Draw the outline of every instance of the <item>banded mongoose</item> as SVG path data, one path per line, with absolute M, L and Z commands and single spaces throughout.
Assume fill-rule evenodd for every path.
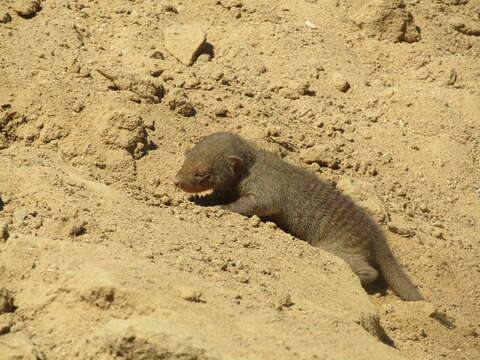
M 211 190 L 230 199 L 222 208 L 250 217 L 256 215 L 261 218 L 275 222 L 279 227 L 312 245 L 337 255 L 349 264 L 354 273 L 358 276 L 363 286 L 367 285 L 377 279 L 379 269 L 390 286 L 401 299 L 410 301 L 423 300 L 422 296 L 402 269 L 390 250 L 385 236 L 380 227 L 364 209 L 354 203 L 352 199 L 311 172 L 286 162 L 274 153 L 260 149 L 237 135 L 224 132 L 207 135 L 185 154 L 185 160 L 174 181 L 175 185 L 186 192 L 195 193 Z

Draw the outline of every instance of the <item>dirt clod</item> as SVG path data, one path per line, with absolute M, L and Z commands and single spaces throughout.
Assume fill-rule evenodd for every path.
M 331 82 L 333 87 L 337 90 L 342 92 L 346 92 L 350 87 L 350 86 L 349 82 L 345 79 L 343 75 L 339 73 L 333 73 L 331 77 Z
M 382 40 L 386 40 L 394 42 L 399 42 L 404 41 L 410 43 L 417 42 L 421 39 L 419 30 L 415 24 L 411 12 L 405 9 L 405 3 L 401 0 L 372 0 L 350 17 L 361 29 L 365 30 L 367 35 Z
M 17 14 L 23 17 L 30 17 L 35 15 L 41 8 L 41 1 L 39 0 L 16 0 L 14 4 L 14 9 Z
M 5 223 L 0 222 L 0 241 L 5 242 L 9 237 L 9 229 L 7 224 Z
M 0 315 L 5 313 L 9 313 L 14 312 L 16 308 L 14 305 L 14 300 L 8 289 L 4 288 L 0 288 Z
M 201 302 L 205 301 L 202 298 L 202 293 L 198 290 L 191 287 L 182 287 L 180 290 L 180 297 L 185 300 L 192 302 Z

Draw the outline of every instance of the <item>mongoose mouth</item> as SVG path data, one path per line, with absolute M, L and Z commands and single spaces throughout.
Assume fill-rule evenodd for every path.
M 188 193 L 201 193 L 206 192 L 212 189 L 208 188 L 190 188 L 183 186 L 178 186 L 180 189 Z
M 174 185 L 178 187 L 180 189 L 188 193 L 200 193 L 212 190 L 212 188 L 210 187 L 201 186 L 197 184 L 188 184 L 183 182 L 179 179 L 176 177 L 174 180 Z

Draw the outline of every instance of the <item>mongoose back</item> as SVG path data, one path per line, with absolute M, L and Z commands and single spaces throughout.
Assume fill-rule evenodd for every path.
M 390 250 L 384 234 L 380 228 L 364 209 L 355 204 L 353 200 L 309 171 L 293 165 L 283 160 L 275 154 L 261 149 L 234 134 L 221 132 L 204 137 L 186 155 L 185 160 L 174 181 L 176 186 L 187 192 L 195 193 L 211 190 L 218 194 L 226 194 L 229 201 L 223 208 L 249 217 L 255 215 L 274 222 L 281 228 L 312 245 L 337 255 L 347 262 L 364 286 L 377 279 L 379 268 L 388 284 L 401 299 L 411 301 L 424 299 L 404 272 Z

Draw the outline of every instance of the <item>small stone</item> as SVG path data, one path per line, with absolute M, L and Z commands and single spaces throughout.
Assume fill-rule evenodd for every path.
M 172 199 L 167 195 L 165 195 L 161 197 L 160 200 L 163 205 L 170 205 L 172 203 Z
M 447 77 L 446 84 L 449 85 L 454 85 L 457 79 L 457 74 L 455 70 L 453 69 L 451 69 Z
M 3 202 L 4 205 L 10 204 L 11 200 L 10 196 L 6 195 L 7 194 L 2 194 L 0 200 L 0 205 Z
M 435 308 L 433 311 L 429 311 L 429 314 L 430 318 L 434 319 L 447 328 L 452 330 L 457 328 L 457 326 L 455 323 L 456 319 L 444 313 L 436 310 Z
M 11 330 L 12 325 L 13 327 L 13 318 L 11 313 L 7 313 L 7 314 L 0 315 L 0 336 L 9 333 Z
M 224 105 L 220 105 L 216 107 L 215 107 L 212 109 L 215 116 L 218 117 L 227 117 L 229 114 L 229 110 Z
M 279 94 L 285 98 L 293 100 L 299 99 L 301 95 L 302 96 L 307 94 L 310 86 L 308 82 L 302 81 L 293 80 L 289 80 L 288 82 L 287 80 L 286 86 L 281 89 L 280 88 Z
M 200 27 L 201 26 L 189 24 L 191 25 L 173 25 L 164 30 L 164 36 L 165 48 L 178 60 L 185 65 L 189 66 L 192 65 L 206 43 L 206 35 Z
M 401 223 L 392 223 L 388 225 L 389 232 L 390 231 L 403 237 L 411 237 L 415 235 L 416 234 L 414 230 L 410 228 L 406 225 Z
M 157 50 L 158 51 L 154 51 L 150 56 L 150 58 L 155 59 L 164 60 L 164 58 L 165 58 L 163 53 L 162 52 Z
M 8 225 L 4 223 L 0 223 L 0 241 L 5 242 L 9 237 L 9 232 Z
M 2 12 L 4 13 L 0 13 L 0 23 L 6 23 L 10 22 L 12 18 L 11 17 L 9 13 L 7 12 Z
M 193 288 L 189 287 L 182 287 L 180 290 L 180 297 L 185 300 L 187 301 L 194 302 L 204 302 L 202 299 L 202 293 L 199 291 Z
M 209 54 L 203 53 L 197 57 L 197 63 L 204 64 L 208 63 L 211 59 L 211 56 Z
M 430 211 L 428 207 L 425 203 L 421 203 L 419 206 L 419 208 L 422 212 L 426 213 L 430 212 Z
M 275 229 L 277 228 L 277 224 L 273 223 L 275 222 L 268 221 L 267 223 L 266 221 L 266 226 L 271 229 Z
M 186 80 L 184 86 L 185 89 L 192 89 L 197 88 L 200 84 L 200 80 L 199 80 L 196 78 L 190 78 Z
M 26 219 L 28 215 L 28 210 L 25 208 L 19 208 L 15 210 L 13 215 L 15 220 L 19 223 L 23 223 Z
M 76 219 L 68 224 L 67 227 L 67 231 L 68 235 L 72 237 L 76 237 L 82 235 L 86 232 L 86 228 L 87 223 L 85 220 L 81 219 Z
M 243 284 L 248 284 L 250 280 L 248 276 L 243 274 L 237 274 L 233 276 L 234 279 L 239 282 Z
M 257 215 L 253 215 L 249 220 L 250 226 L 255 228 L 260 226 L 261 220 Z
M 292 303 L 291 295 L 287 293 L 287 294 L 284 295 L 280 297 L 278 304 L 279 305 L 275 308 L 280 311 L 284 309 L 282 308 L 288 308 L 294 305 L 293 301 Z
M 395 94 L 395 88 L 391 87 L 388 87 L 381 92 L 381 96 L 385 98 L 392 98 Z
M 374 0 L 367 3 L 352 14 L 351 18 L 358 27 L 363 30 L 366 35 L 381 40 L 387 40 L 393 42 L 406 42 L 410 43 L 420 41 L 421 38 L 419 30 L 416 25 L 412 14 L 407 10 L 403 0 Z
M 14 10 L 19 16 L 26 17 L 31 17 L 35 15 L 41 8 L 41 1 L 39 0 L 17 0 L 14 5 Z
M 440 239 L 444 239 L 444 235 L 442 231 L 438 228 L 433 228 L 432 230 L 431 228 L 431 233 L 433 237 Z
M 452 28 L 459 32 L 467 35 L 478 36 L 480 35 L 480 26 L 478 22 L 479 21 L 474 21 L 460 17 L 453 17 L 449 22 Z
M 168 95 L 166 101 L 171 110 L 173 110 L 179 114 L 185 117 L 190 117 L 195 115 L 196 111 L 192 104 L 189 100 L 188 97 L 184 91 L 180 89 L 175 89 L 172 93 Z
M 473 329 L 472 333 L 474 337 L 480 337 L 480 326 L 476 327 L 475 329 Z
M 381 115 L 379 112 L 370 110 L 368 110 L 365 112 L 365 116 L 367 120 L 373 123 L 376 123 L 381 116 Z
M 34 217 L 30 223 L 30 224 L 32 228 L 37 229 L 41 228 L 43 225 L 43 220 L 41 218 L 37 217 L 35 219 Z
M 335 89 L 342 92 L 346 92 L 350 87 L 350 86 L 349 82 L 345 79 L 343 75 L 337 72 L 332 74 L 331 81 L 332 84 Z
M 74 103 L 72 109 L 74 112 L 79 113 L 84 109 L 84 106 L 82 102 L 81 101 L 77 101 L 75 102 Z
M 318 28 L 315 24 L 308 20 L 306 20 L 305 23 L 306 26 L 313 30 L 319 29 Z
M 461 29 L 465 27 L 465 21 L 463 18 L 459 17 L 454 17 L 449 20 L 449 22 L 450 26 L 454 29 L 457 30 Z
M 10 293 L 8 289 L 4 288 L 0 288 L 0 314 L 10 313 L 14 312 L 16 308 L 14 305 L 14 300 Z
M 303 149 L 300 154 L 300 159 L 304 162 L 309 165 L 313 164 L 317 164 L 321 167 L 331 168 L 332 170 L 336 170 L 340 168 L 340 159 L 334 154 L 332 149 L 326 145 L 320 144 L 311 147 L 307 149 Z
M 177 14 L 178 12 L 178 11 L 174 6 L 170 4 L 165 4 L 167 5 L 163 5 L 162 8 L 163 11 L 166 12 Z

